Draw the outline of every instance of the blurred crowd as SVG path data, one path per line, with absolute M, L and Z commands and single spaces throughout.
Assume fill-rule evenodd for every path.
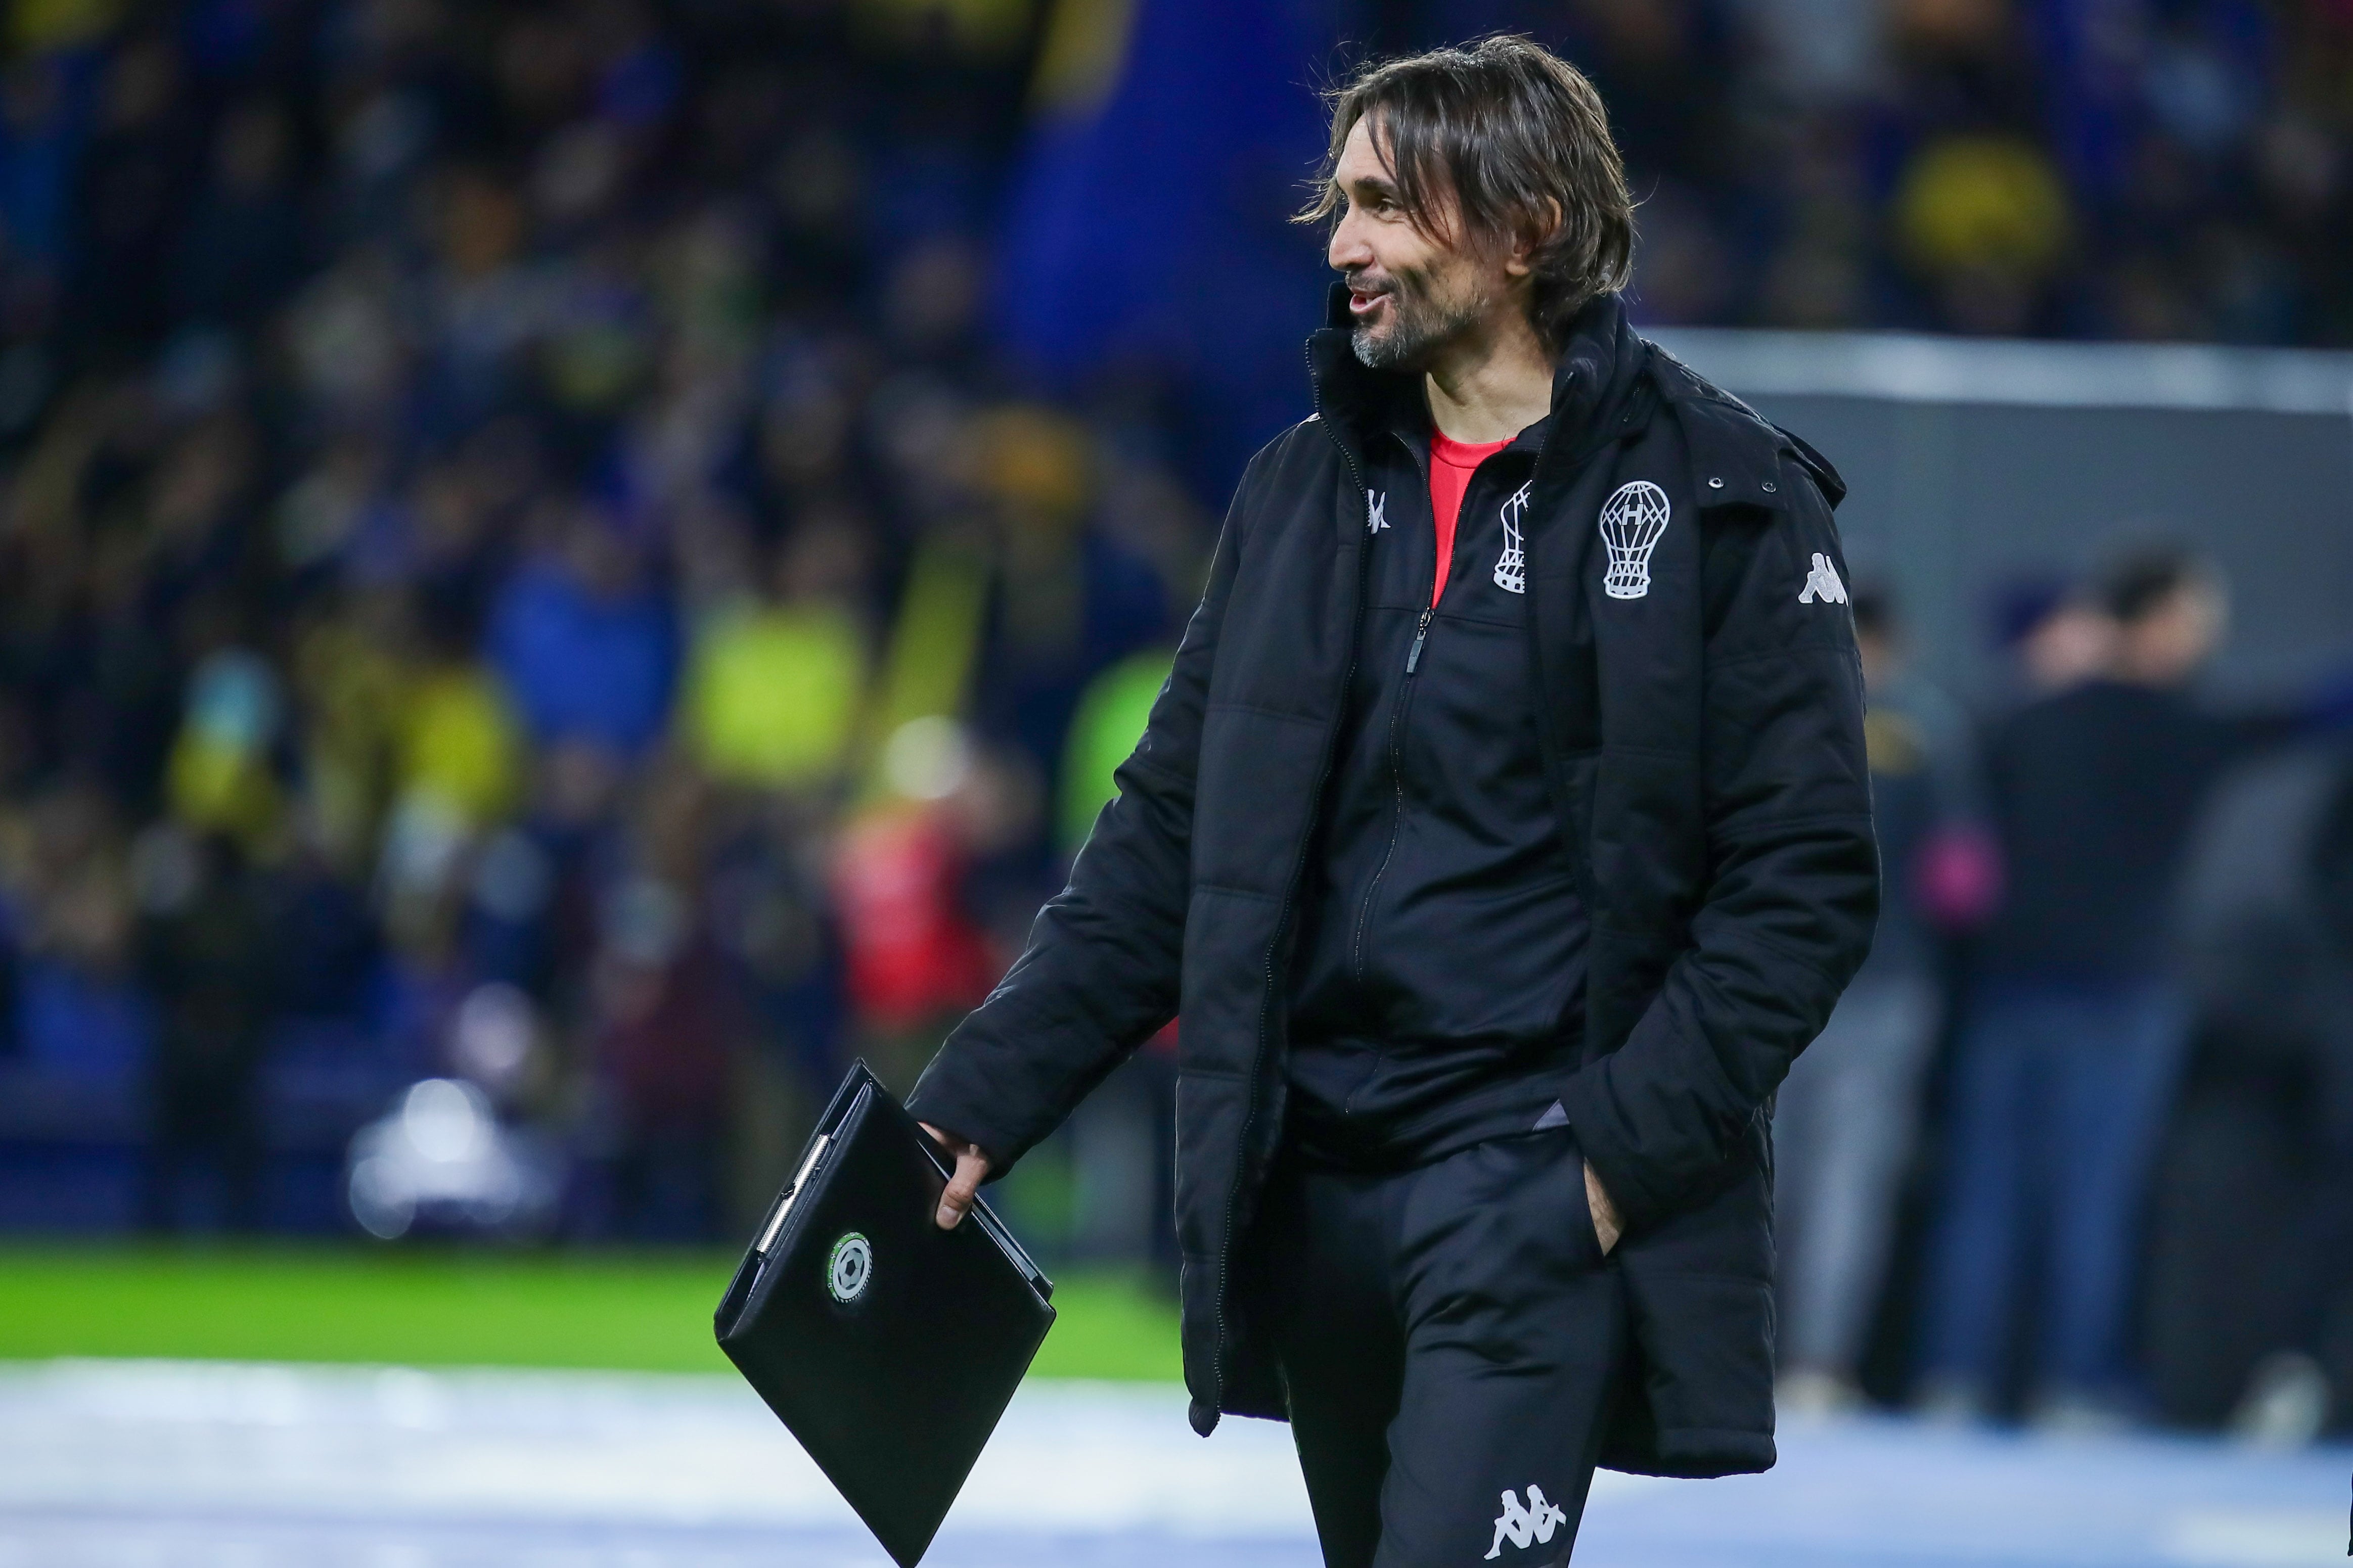
M 1873 326 L 1993 334 L 2307 343 L 2353 342 L 2353 292 L 2338 262 L 2353 235 L 2347 158 L 2353 124 L 2353 10 L 2337 0 L 1735 0 L 1730 5 L 1615 1 L 1574 5 L 1573 48 L 1595 68 L 1644 198 L 1639 295 L 1653 320 L 1812 328 Z
M 1233 475 L 1198 388 L 1129 362 L 1044 379 L 991 330 L 995 226 L 1022 170 L 1043 81 L 1166 66 L 1117 54 L 1161 0 L 585 0 L 561 5 L 438 0 L 15 0 L 0 112 L 0 1227 L 504 1230 L 578 1237 L 728 1238 L 764 1205 L 813 1109 L 854 1054 L 903 1089 L 949 1022 L 987 991 L 1093 817 L 1160 682 Z M 2353 1390 L 2343 1280 L 2307 1258 L 2348 1257 L 2346 1081 L 2319 995 L 2345 972 L 2346 931 L 2314 915 L 2295 976 L 2181 963 L 2165 911 L 2184 863 L 2253 905 L 2330 865 L 2353 887 L 2343 768 L 2289 717 L 2213 720 L 2181 693 L 2221 629 L 2217 584 L 2189 558 L 2146 556 L 2014 607 L 2021 686 L 1989 721 L 1906 674 L 1895 607 L 1860 595 L 1890 894 L 1877 955 L 1781 1100 L 1792 1394 L 1822 1404 L 1916 1388 L 1937 1407 L 2097 1417 L 2155 1376 L 2171 1412 L 2220 1420 L 2250 1385 Z M 1637 314 L 1652 321 L 2307 342 L 2353 340 L 2346 127 L 2353 108 L 2353 11 L 2339 0 L 1596 0 L 1447 5 L 1304 5 L 1323 36 L 1398 48 L 1510 26 L 1558 44 L 1601 82 L 1643 200 Z M 1039 1226 L 1124 1257 L 1165 1246 L 1166 1041 L 1032 1165 Z M 2216 778 L 2273 750 L 2305 767 L 2309 854 L 2232 882 L 2245 855 L 2201 850 Z M 2242 1301 L 2200 1305 L 2234 1267 L 2290 1281 L 2253 1328 Z M 1917 1300 L 1919 1357 L 1872 1370 L 1889 1303 Z M 1241 191 L 1278 245 L 1298 187 Z M 2196 930 L 2271 958 L 2225 911 Z M 1256 367 L 1305 403 L 1290 349 Z M 2021 1351 L 2003 1327 L 2022 1302 L 2043 1342 Z M 2136 1278 L 2175 1279 L 2146 1324 Z
M 2341 701 L 2326 696 L 2265 709 L 2220 710 L 2197 695 L 2196 679 L 2228 632 L 2228 587 L 2212 564 L 2177 547 L 2129 548 L 2081 583 L 2025 583 L 1998 608 L 1996 634 L 2011 653 L 2011 689 L 1972 716 L 1908 668 L 1902 623 L 1883 593 L 1861 591 L 1852 602 L 1869 700 L 1866 731 L 1883 863 L 1883 910 L 1872 955 L 1781 1089 L 1775 1115 L 1785 1409 L 1834 1411 L 1871 1392 L 1953 1421 L 2016 1414 L 2060 1430 L 2096 1430 L 2156 1415 L 2287 1443 L 2353 1424 L 2353 752 Z
M 1208 526 L 1145 428 L 1102 406 L 1083 417 L 1017 396 L 976 334 L 982 228 L 1019 121 L 1032 45 L 1024 5 L 783 5 L 670 19 L 628 0 L 551 7 L 353 4 L 172 6 L 21 55 L 8 79 L 7 463 L 0 564 L 0 932 L 8 987 L 6 1136 L 144 1145 L 135 1194 L 105 1179 L 60 1182 L 13 1222 L 332 1226 L 343 1142 L 406 1083 L 444 1074 L 573 1157 L 554 1222 L 579 1235 L 713 1237 L 766 1198 L 813 1100 L 860 1051 L 903 1088 L 948 1018 L 992 984 L 1141 725 L 1201 567 Z M 35 174 L 47 181 L 52 232 L 19 224 Z M 78 16 L 75 6 L 18 6 L 19 33 Z
M 1566 50 L 1600 86 L 1641 203 L 1637 307 L 1652 321 L 1802 328 L 1896 327 L 1976 333 L 2298 343 L 2353 342 L 2353 290 L 2339 262 L 2352 238 L 2353 7 L 2334 0 L 1461 0 L 1452 5 L 1389 4 L 1393 38 L 1419 45 L 1493 26 L 1527 31 Z

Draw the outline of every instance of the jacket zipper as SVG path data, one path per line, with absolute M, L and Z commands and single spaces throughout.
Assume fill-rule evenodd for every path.
M 1222 1415 L 1225 1353 L 1228 1341 L 1227 1298 L 1234 1237 L 1235 1213 L 1258 1105 L 1258 1083 L 1277 985 L 1275 964 L 1314 826 L 1314 821 L 1330 774 L 1339 721 L 1336 710 L 1324 735 L 1321 762 L 1311 795 L 1311 816 L 1292 863 L 1266 959 L 1256 1048 L 1245 1085 L 1245 1114 L 1238 1134 L 1235 1166 L 1229 1190 L 1216 1283 L 1212 1376 L 1217 1415 Z M 1370 496 L 1356 461 L 1323 407 L 1321 381 L 1315 376 L 1312 343 L 1304 349 L 1315 414 L 1338 451 L 1356 494 L 1363 497 L 1366 526 L 1370 521 Z M 1356 668 L 1361 637 L 1366 555 L 1360 542 L 1350 642 L 1350 659 L 1340 688 L 1343 707 Z
M 1402 723 L 1413 692 L 1410 679 L 1415 673 L 1435 612 L 1434 605 L 1421 610 L 1404 668 L 1409 682 L 1399 692 L 1392 707 L 1388 728 L 1388 765 L 1393 793 L 1392 826 L 1383 856 L 1368 883 L 1359 908 L 1352 946 L 1352 973 L 1360 984 L 1365 977 L 1366 946 L 1371 912 L 1401 834 L 1405 805 L 1402 789 Z
M 1411 678 L 1415 675 L 1437 610 L 1437 563 L 1434 553 L 1431 578 L 1432 601 L 1420 611 L 1403 668 L 1409 682 L 1400 690 L 1391 711 L 1388 732 L 1388 762 L 1393 791 L 1393 816 L 1389 838 L 1359 908 L 1352 946 L 1351 972 L 1359 984 L 1365 977 L 1366 946 L 1371 913 L 1401 834 L 1405 805 L 1402 788 L 1401 733 L 1403 718 L 1412 694 Z

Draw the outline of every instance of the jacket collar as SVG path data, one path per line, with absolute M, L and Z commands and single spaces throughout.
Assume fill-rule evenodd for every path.
M 1604 294 L 1588 302 L 1572 321 L 1556 366 L 1546 446 L 1582 449 L 1608 426 L 1617 423 L 1648 355 L 1649 344 L 1634 332 L 1618 294 Z M 1424 420 L 1419 376 L 1371 370 L 1359 363 L 1351 348 L 1347 288 L 1335 282 L 1328 292 L 1326 324 L 1308 339 L 1307 358 L 1318 411 L 1362 452 L 1372 440 L 1402 422 L 1419 424 Z

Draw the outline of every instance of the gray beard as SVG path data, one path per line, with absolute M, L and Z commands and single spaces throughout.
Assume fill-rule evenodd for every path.
M 1391 293 L 1396 321 L 1387 336 L 1376 339 L 1369 326 L 1354 329 L 1351 340 L 1353 351 L 1362 364 L 1376 371 L 1410 373 L 1425 371 L 1436 349 L 1476 322 L 1484 314 L 1485 301 L 1474 298 L 1448 310 L 1420 296 L 1410 297 L 1401 291 Z

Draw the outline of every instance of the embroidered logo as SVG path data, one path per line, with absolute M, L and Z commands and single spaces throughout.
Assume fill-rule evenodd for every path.
M 1368 522 L 1367 529 L 1368 534 L 1376 534 L 1389 528 L 1385 517 L 1386 493 L 1367 489 Z
M 1527 1486 L 1527 1505 L 1523 1508 L 1515 1492 L 1508 1489 L 1501 1493 L 1502 1513 L 1494 1522 L 1495 1534 L 1491 1548 L 1482 1560 L 1496 1560 L 1507 1538 L 1515 1549 L 1525 1549 L 1532 1543 L 1549 1543 L 1556 1528 L 1567 1521 L 1567 1512 L 1546 1500 L 1538 1485 Z
M 1812 565 L 1798 598 L 1799 603 L 1848 604 L 1848 593 L 1828 556 L 1820 552 L 1812 552 Z
M 1521 522 L 1528 502 L 1532 480 L 1521 487 L 1504 503 L 1500 513 L 1504 533 L 1504 546 L 1493 573 L 1493 580 L 1498 587 L 1514 594 L 1525 594 L 1525 559 Z
M 870 1242 L 863 1235 L 853 1231 L 839 1238 L 830 1252 L 828 1269 L 828 1288 L 834 1300 L 845 1304 L 855 1301 L 863 1294 L 871 1279 L 872 1255 Z
M 1633 480 L 1619 488 L 1603 505 L 1598 526 L 1609 555 L 1602 586 L 1609 598 L 1635 599 L 1646 596 L 1651 588 L 1650 559 L 1671 518 L 1671 503 L 1660 487 L 1647 480 Z

